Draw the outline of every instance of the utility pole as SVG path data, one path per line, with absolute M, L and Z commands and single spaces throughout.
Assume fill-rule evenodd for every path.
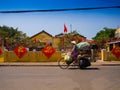
M 72 32 L 72 24 L 70 24 L 70 32 Z

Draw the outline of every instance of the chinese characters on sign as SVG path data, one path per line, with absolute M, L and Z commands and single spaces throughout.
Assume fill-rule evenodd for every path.
M 44 53 L 46 57 L 50 58 L 55 52 L 55 50 L 52 46 L 48 45 L 46 47 L 42 49 L 42 53 Z
M 120 47 L 118 46 L 116 46 L 116 47 L 112 49 L 112 54 L 113 54 L 117 57 L 115 58 L 120 58 Z
M 22 58 L 27 52 L 26 48 L 24 47 L 22 46 L 24 45 L 20 45 L 14 49 L 14 53 L 20 58 Z

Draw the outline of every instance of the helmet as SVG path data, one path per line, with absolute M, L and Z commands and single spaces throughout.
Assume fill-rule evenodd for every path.
M 71 41 L 72 44 L 76 44 L 76 41 Z

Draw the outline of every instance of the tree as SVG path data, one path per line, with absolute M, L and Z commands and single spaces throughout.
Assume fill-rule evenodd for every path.
M 9 42 L 9 47 L 14 46 L 19 44 L 23 42 L 28 38 L 25 33 L 21 32 L 23 31 L 18 31 L 18 28 L 14 29 L 13 27 L 4 26 L 0 26 L 0 37 L 1 35 L 4 41 L 4 46 L 8 47 L 7 45 Z
M 97 43 L 95 44 L 100 44 L 98 45 L 103 46 L 106 42 L 108 40 L 113 39 L 115 35 L 115 31 L 116 29 L 109 28 L 105 27 L 105 28 L 102 29 L 104 30 L 101 30 L 97 33 L 95 37 L 91 38 Z
M 65 34 L 63 34 L 63 36 L 61 38 L 59 45 L 58 44 L 60 51 L 63 47 L 63 49 L 69 49 L 71 46 L 71 41 L 76 41 L 77 43 L 82 41 L 84 38 L 86 41 L 86 37 L 85 37 L 81 35 L 75 30 L 69 33 Z M 62 47 L 61 48 L 61 46 L 62 46 Z
M 73 40 L 77 42 L 78 43 L 84 40 L 86 40 L 86 37 L 85 37 L 80 34 L 75 30 L 75 31 L 68 33 L 69 35 L 70 40 L 72 41 Z

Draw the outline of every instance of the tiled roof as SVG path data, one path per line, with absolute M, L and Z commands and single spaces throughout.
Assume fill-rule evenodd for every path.
M 42 33 L 45 33 L 51 37 L 54 37 L 52 35 L 43 30 L 42 31 L 30 37 L 32 38 Z

